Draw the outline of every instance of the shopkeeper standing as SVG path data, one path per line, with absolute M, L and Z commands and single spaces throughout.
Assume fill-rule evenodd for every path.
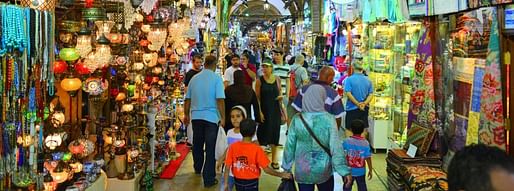
M 348 97 L 348 101 L 346 105 L 346 111 L 345 128 L 350 127 L 351 122 L 356 119 L 359 119 L 365 122 L 366 128 L 364 135 L 363 133 L 364 138 L 367 132 L 368 122 L 369 108 L 369 104 L 373 98 L 373 86 L 371 81 L 363 74 L 364 70 L 361 61 L 352 62 L 352 66 L 355 72 L 344 81 L 344 89 Z
M 211 187 L 217 184 L 215 168 L 216 161 L 215 158 L 215 148 L 218 131 L 219 126 L 223 127 L 225 122 L 225 105 L 224 101 L 225 97 L 222 78 L 214 72 L 216 68 L 217 58 L 209 55 L 205 58 L 204 69 L 192 78 L 189 84 L 189 89 L 186 93 L 186 97 L 184 109 L 184 123 L 189 125 L 189 120 L 192 119 L 193 135 L 193 157 L 195 174 L 203 174 L 204 187 Z

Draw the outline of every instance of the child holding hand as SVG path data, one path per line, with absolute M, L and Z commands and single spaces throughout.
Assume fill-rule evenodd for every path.
M 261 169 L 268 174 L 286 179 L 291 179 L 292 175 L 289 173 L 280 172 L 273 170 L 270 166 L 271 163 L 264 151 L 259 145 L 253 143 L 252 138 L 255 134 L 256 130 L 256 122 L 250 119 L 243 119 L 240 124 L 240 132 L 243 137 L 242 141 L 236 142 L 230 145 L 227 152 L 225 162 L 226 167 L 231 170 L 234 176 L 236 191 L 258 191 L 259 178 L 261 173 Z M 228 184 L 229 172 L 227 169 L 224 174 L 225 183 L 225 191 L 228 191 Z

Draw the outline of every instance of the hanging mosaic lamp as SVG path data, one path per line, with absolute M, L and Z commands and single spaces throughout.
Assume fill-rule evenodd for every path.
M 68 61 L 74 61 L 80 58 L 80 54 L 77 52 L 75 48 L 62 48 L 59 53 L 59 57 L 61 60 Z
M 95 21 L 100 20 L 106 18 L 106 14 L 104 10 L 105 9 L 94 7 L 90 8 L 87 8 L 82 10 L 82 17 L 84 20 Z
M 66 72 L 68 67 L 67 63 L 65 61 L 61 60 L 56 60 L 55 62 L 54 60 L 53 68 L 53 72 L 56 74 L 62 74 Z
M 74 77 L 71 75 L 66 78 L 62 80 L 60 84 L 63 90 L 67 91 L 70 95 L 70 96 L 74 96 L 76 91 L 80 89 L 82 86 L 82 81 L 78 78 Z
M 88 54 L 92 51 L 91 32 L 91 31 L 84 27 L 83 26 L 79 32 L 78 31 L 77 43 L 75 47 L 75 48 L 78 52 L 82 58 L 86 58 Z
M 95 61 L 98 63 L 95 63 L 101 66 L 106 66 L 110 63 L 112 56 L 111 49 L 110 45 L 109 47 L 110 42 L 106 37 L 105 35 L 102 35 L 97 41 L 98 46 L 97 44 L 95 55 Z
M 100 37 L 103 35 L 104 35 L 108 36 L 110 33 L 112 29 L 115 24 L 113 21 L 95 21 L 95 24 L 98 30 L 97 32 L 97 36 Z

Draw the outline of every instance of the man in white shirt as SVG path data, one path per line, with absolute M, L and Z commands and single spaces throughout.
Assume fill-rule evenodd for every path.
M 224 84 L 225 88 L 233 84 L 234 84 L 234 80 L 233 73 L 237 70 L 241 70 L 240 65 L 240 59 L 239 55 L 235 54 L 231 56 L 231 63 L 232 65 L 225 70 L 224 77 Z

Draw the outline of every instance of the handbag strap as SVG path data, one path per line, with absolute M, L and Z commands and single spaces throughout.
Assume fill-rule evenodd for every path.
M 300 118 L 302 121 L 304 125 L 309 133 L 318 144 L 319 145 L 320 145 L 325 152 L 331 157 L 332 157 L 330 150 L 324 145 L 320 142 L 320 141 L 315 135 L 310 127 L 307 123 L 302 114 L 299 114 Z

